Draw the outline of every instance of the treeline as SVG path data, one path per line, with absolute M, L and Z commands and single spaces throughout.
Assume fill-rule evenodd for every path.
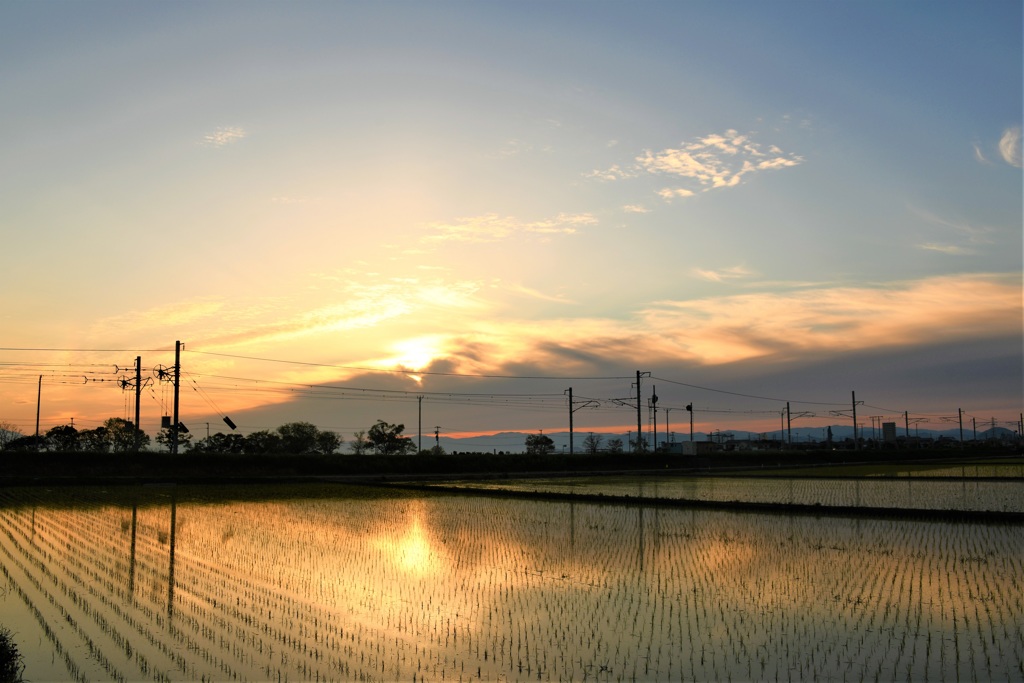
M 178 453 L 208 454 L 265 455 L 269 454 L 330 455 L 340 453 L 345 447 L 352 455 L 402 455 L 416 453 L 416 446 L 411 438 L 403 435 L 404 425 L 379 420 L 367 430 L 355 432 L 347 443 L 337 432 L 320 429 L 308 422 L 290 422 L 271 430 L 262 430 L 245 435 L 219 432 L 197 440 L 192 433 L 178 431 Z M 174 435 L 170 428 L 161 429 L 154 439 L 141 430 L 136 431 L 133 422 L 120 418 L 111 418 L 95 429 L 79 430 L 70 425 L 55 426 L 39 437 L 22 435 L 10 429 L 0 429 L 4 434 L 0 448 L 3 452 L 31 452 L 42 451 L 72 453 L 127 453 L 149 450 L 154 440 L 163 452 L 170 450 Z M 440 449 L 435 447 L 429 452 L 440 453 Z

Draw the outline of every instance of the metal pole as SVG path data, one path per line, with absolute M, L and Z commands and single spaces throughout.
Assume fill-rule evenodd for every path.
M 423 395 L 417 395 L 418 405 L 418 451 L 422 453 L 422 405 Z
M 962 409 L 958 408 L 959 433 L 960 435 L 960 446 L 962 450 L 964 448 L 963 431 L 963 422 L 962 418 L 963 416 Z

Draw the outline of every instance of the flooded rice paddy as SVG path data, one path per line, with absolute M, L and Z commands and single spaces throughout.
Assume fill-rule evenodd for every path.
M 481 496 L 408 493 L 345 486 L 269 488 L 10 489 L 0 492 L 0 619 L 25 654 L 28 680 L 490 681 L 535 680 L 1020 680 L 1024 673 L 1024 526 L 809 516 L 499 499 Z
M 925 479 L 920 477 L 884 478 L 784 478 L 760 477 L 664 476 L 639 478 L 635 476 L 607 476 L 516 479 L 497 482 L 471 481 L 456 483 L 457 488 L 476 490 L 497 490 L 518 492 L 590 495 L 687 501 L 757 503 L 789 505 L 817 505 L 829 507 L 882 508 L 910 510 L 944 510 L 1024 513 L 1024 480 L 1008 478 L 984 479 L 968 476 L 956 479 L 947 475 Z

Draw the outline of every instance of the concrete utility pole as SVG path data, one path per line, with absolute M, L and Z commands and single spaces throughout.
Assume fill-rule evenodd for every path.
M 135 366 L 135 417 L 134 446 L 133 451 L 137 453 L 140 447 L 140 400 L 142 384 L 141 377 L 141 356 L 137 356 Z
M 39 442 L 40 438 L 40 422 L 41 400 L 41 389 L 42 375 L 40 375 L 38 379 L 37 400 L 37 409 L 34 444 L 37 452 L 40 450 L 40 446 Z
M 787 401 L 786 404 L 787 438 L 787 447 L 792 450 L 791 418 L 790 407 L 790 402 Z
M 421 454 L 422 452 L 422 401 L 424 397 L 423 395 L 417 395 L 418 405 L 418 450 Z
M 656 453 L 658 448 L 657 443 L 658 434 L 657 423 L 657 405 L 658 397 L 656 394 L 656 387 L 652 384 L 652 391 L 651 402 L 653 417 L 653 440 L 652 444 L 653 452 Z
M 574 411 L 573 406 L 573 390 L 571 386 L 567 390 L 568 395 L 569 415 L 569 430 L 570 434 L 569 445 L 569 452 L 570 456 L 574 456 L 574 428 L 573 415 Z
M 638 454 L 643 452 L 642 441 L 643 434 L 642 417 L 641 377 L 650 376 L 651 372 L 642 372 L 638 370 L 636 373 L 636 400 L 637 422 L 637 435 L 635 452 Z
M 175 341 L 175 359 L 173 385 L 174 398 L 173 399 L 173 421 L 172 428 L 171 455 L 177 454 L 178 444 L 179 420 L 179 400 L 180 378 L 181 371 L 180 364 L 181 341 Z
M 852 403 L 853 434 L 854 438 L 855 450 L 860 450 L 858 435 L 857 430 L 857 423 L 856 408 L 857 402 L 855 396 L 855 391 L 851 391 Z
M 636 452 L 638 454 L 642 452 L 641 440 L 643 431 L 642 432 L 641 395 L 641 379 L 642 373 L 638 370 L 636 373 L 636 390 L 637 412 L 637 429 Z

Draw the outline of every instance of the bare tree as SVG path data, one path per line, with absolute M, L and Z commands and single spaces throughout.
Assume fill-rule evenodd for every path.
M 603 438 L 600 434 L 594 434 L 592 431 L 583 441 L 584 451 L 590 455 L 596 455 L 598 452 L 602 444 Z
M 0 450 L 2 450 L 13 440 L 24 436 L 16 426 L 8 422 L 0 421 Z

